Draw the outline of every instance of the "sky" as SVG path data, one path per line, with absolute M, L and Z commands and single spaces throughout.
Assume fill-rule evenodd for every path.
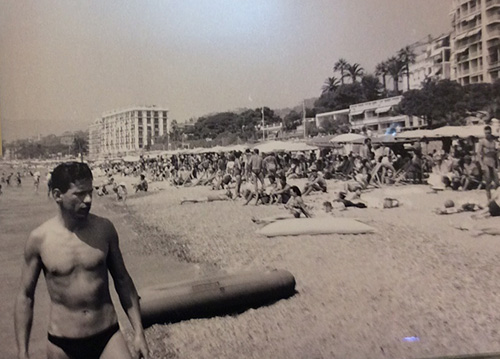
M 85 129 L 105 112 L 140 105 L 153 105 L 169 109 L 169 118 L 179 122 L 216 112 L 265 106 L 276 109 L 296 106 L 306 99 L 319 96 L 325 79 L 333 75 L 333 65 L 340 58 L 359 64 L 369 73 L 373 72 L 376 64 L 395 54 L 400 48 L 431 35 L 435 36 L 451 30 L 450 16 L 451 0 L 160 0 L 29 0 L 1 0 L 0 5 L 0 126 L 4 141 Z

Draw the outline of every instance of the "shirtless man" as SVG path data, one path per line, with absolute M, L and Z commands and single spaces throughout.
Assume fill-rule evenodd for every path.
M 254 192 L 256 199 L 255 205 L 257 205 L 259 197 L 258 182 L 261 181 L 261 186 L 263 189 L 264 185 L 263 160 L 261 155 L 259 153 L 259 149 L 255 148 L 253 154 L 250 159 L 250 164 L 253 177 L 254 181 Z
M 51 302 L 48 335 L 47 355 L 48 359 L 137 358 L 148 358 L 148 350 L 140 315 L 139 298 L 132 280 L 125 267 L 119 246 L 117 233 L 113 225 L 109 220 L 89 213 L 92 200 L 92 173 L 85 163 L 71 162 L 58 165 L 52 173 L 52 195 L 59 208 L 58 214 L 31 232 L 25 246 L 21 286 L 16 300 L 15 313 L 15 328 L 18 354 L 18 358 L 29 358 L 29 340 L 33 317 L 34 296 L 37 282 L 41 271 L 43 270 Z M 111 275 L 121 303 L 135 331 L 134 342 L 134 357 L 130 354 L 125 340 L 119 328 L 109 289 L 108 270 Z
M 495 185 L 495 188 L 499 186 L 498 169 L 498 153 L 497 144 L 495 138 L 492 134 L 491 126 L 485 126 L 484 130 L 485 138 L 480 140 L 478 144 L 478 155 L 481 165 L 483 172 L 483 178 L 486 183 L 486 191 L 488 202 L 491 200 L 491 193 L 492 181 Z

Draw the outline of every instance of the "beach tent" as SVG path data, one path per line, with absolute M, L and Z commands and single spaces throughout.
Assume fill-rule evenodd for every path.
M 396 134 L 396 138 L 401 139 L 419 139 L 424 137 L 429 138 L 433 137 L 434 135 L 432 130 L 418 129 L 420 130 L 416 130 L 406 131 Z
M 484 125 L 473 125 L 469 126 L 446 126 L 432 130 L 432 137 L 438 138 L 443 137 L 453 137 L 466 138 L 472 136 L 480 138 L 484 137 Z
M 308 140 L 307 144 L 312 145 L 310 146 L 327 147 L 332 147 L 332 143 L 329 141 L 338 135 L 327 135 L 325 136 L 317 136 L 309 140 Z
M 337 136 L 336 136 L 329 141 L 332 143 L 353 143 L 360 140 L 363 141 L 366 137 L 362 135 L 353 133 L 349 133 L 345 134 L 341 134 Z
M 401 139 L 420 139 L 424 137 L 431 139 L 437 139 L 445 137 L 453 137 L 466 138 L 472 136 L 479 138 L 484 137 L 484 125 L 472 125 L 468 126 L 445 126 L 432 130 L 418 130 L 408 131 L 402 132 L 396 135 L 396 138 Z
M 317 146 L 310 145 L 305 143 L 306 142 L 286 142 L 286 146 L 285 151 L 293 152 L 298 151 L 311 151 L 318 150 Z
M 250 146 L 246 145 L 232 145 L 234 146 L 229 146 L 225 148 L 226 153 L 227 152 L 236 151 L 244 152 L 247 148 L 250 148 Z
M 125 156 L 124 158 L 123 156 L 123 161 L 126 162 L 139 162 L 140 158 L 139 156 Z
M 268 142 L 260 143 L 253 147 L 253 149 L 257 148 L 260 152 L 265 152 L 282 151 L 286 150 L 287 144 L 286 142 L 280 141 L 270 141 Z

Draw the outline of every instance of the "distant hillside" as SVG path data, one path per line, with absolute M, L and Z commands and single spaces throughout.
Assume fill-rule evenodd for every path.
M 300 104 L 299 104 L 292 108 L 276 109 L 274 109 L 275 114 L 276 114 L 282 118 L 289 114 L 290 112 L 295 111 L 301 114 L 303 106 L 301 102 Z M 305 102 L 305 107 L 308 108 L 313 108 L 315 101 L 319 98 L 314 98 L 306 99 Z

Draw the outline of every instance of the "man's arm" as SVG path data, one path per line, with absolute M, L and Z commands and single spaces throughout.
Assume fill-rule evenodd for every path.
M 112 223 L 108 221 L 110 237 L 110 243 L 107 261 L 108 268 L 113 280 L 120 302 L 130 321 L 135 333 L 134 340 L 134 345 L 136 352 L 144 358 L 148 358 L 148 348 L 143 329 L 140 312 L 139 296 L 132 280 L 125 266 L 119 246 L 118 235 Z
M 16 299 L 14 316 L 15 322 L 15 331 L 18 354 L 18 358 L 29 358 L 29 341 L 33 319 L 34 296 L 37 283 L 42 266 L 42 264 L 39 252 L 38 239 L 32 232 L 26 243 L 24 253 L 24 257 L 21 282 L 21 286 Z

